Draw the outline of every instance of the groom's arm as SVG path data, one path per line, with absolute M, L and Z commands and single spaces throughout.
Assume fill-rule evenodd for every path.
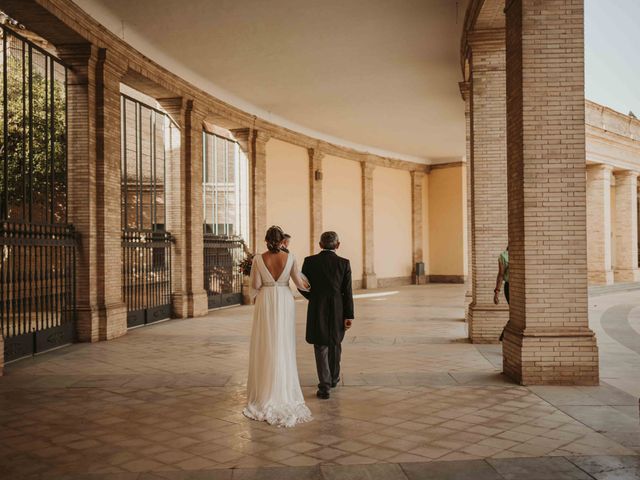
M 354 306 L 352 290 L 352 274 L 350 264 L 351 263 L 347 260 L 345 272 L 343 278 L 341 289 L 343 300 L 343 316 L 345 320 L 354 319 Z
M 301 272 L 308 280 L 309 278 L 309 266 L 308 257 L 304 259 L 303 265 L 302 267 Z M 306 298 L 308 300 L 310 297 L 310 293 L 309 291 L 305 291 L 298 289 L 302 296 Z

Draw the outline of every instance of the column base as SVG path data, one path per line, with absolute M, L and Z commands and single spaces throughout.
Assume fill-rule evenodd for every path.
M 428 276 L 426 275 L 418 275 L 414 274 L 412 274 L 412 284 L 417 285 L 423 285 L 429 283 L 428 280 Z
M 362 281 L 362 288 L 365 289 L 375 289 L 378 287 L 377 276 L 374 274 L 369 274 L 365 273 L 363 276 Z
M 470 323 L 470 306 L 473 301 L 473 294 L 471 289 L 469 288 L 465 293 L 465 319 L 467 323 Z
M 242 305 L 253 305 L 254 301 L 251 297 L 250 294 L 250 278 L 249 276 L 245 276 L 243 277 L 242 288 Z
M 509 318 L 509 310 L 508 305 L 504 304 L 495 305 L 493 304 L 482 304 L 470 303 L 468 309 L 468 330 L 471 343 L 480 344 L 495 344 L 499 343 L 499 338 Z
M 589 271 L 588 278 L 589 284 L 596 285 L 610 285 L 614 283 L 614 274 L 612 270 L 602 270 L 600 271 Z
M 203 290 L 200 292 L 183 293 L 181 292 L 172 294 L 171 298 L 172 306 L 172 316 L 175 318 L 185 318 L 201 316 L 205 315 L 208 311 L 208 300 L 206 292 Z
M 640 281 L 640 269 L 616 269 L 614 272 L 614 279 L 616 283 L 625 283 L 636 282 Z
M 507 326 L 503 343 L 503 373 L 522 385 L 599 385 L 599 372 L 598 349 L 594 333 L 588 329 L 567 331 L 547 329 L 533 332 L 519 332 Z
M 78 342 L 95 342 L 117 338 L 127 333 L 127 309 L 125 303 L 118 303 L 110 305 L 98 305 L 86 307 L 79 306 L 76 311 L 77 318 L 76 325 L 76 337 Z

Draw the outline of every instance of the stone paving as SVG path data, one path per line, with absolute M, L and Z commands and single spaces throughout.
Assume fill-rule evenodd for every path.
M 46 355 L 10 364 L 0 383 L 0 478 L 184 479 L 189 478 L 497 478 L 527 478 L 522 471 L 558 470 L 553 478 L 639 478 L 637 456 L 640 452 L 636 385 L 640 384 L 640 354 L 605 332 L 621 331 L 630 336 L 626 323 L 640 337 L 634 307 L 621 311 L 617 306 L 635 298 L 631 292 L 593 299 L 591 321 L 601 343 L 603 382 L 601 387 L 520 387 L 500 375 L 500 346 L 475 346 L 466 342 L 462 285 L 429 285 L 399 288 L 391 292 L 356 299 L 356 323 L 344 343 L 343 380 L 328 402 L 315 399 L 313 351 L 303 340 L 304 302 L 298 302 L 298 361 L 305 396 L 316 420 L 292 429 L 280 429 L 242 417 L 252 307 L 241 307 L 213 312 L 201 319 L 174 320 L 135 330 L 117 340 L 95 344 L 77 344 Z

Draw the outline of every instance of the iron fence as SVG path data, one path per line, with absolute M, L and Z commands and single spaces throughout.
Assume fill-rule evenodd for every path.
M 75 265 L 76 245 L 74 229 L 68 225 L 44 225 L 3 222 L 0 226 L 0 324 L 5 345 L 5 360 L 9 361 L 55 348 L 72 342 L 74 338 L 75 306 Z
M 171 312 L 171 252 L 172 236 L 169 232 L 136 230 L 125 230 L 122 237 L 123 259 L 122 275 L 123 281 L 123 296 L 128 309 L 128 327 L 133 327 L 158 321 L 169 317 Z
M 239 270 L 239 265 L 244 256 L 244 243 L 240 237 L 224 237 L 211 234 L 204 234 L 204 287 L 208 295 L 208 308 L 215 308 L 242 303 L 242 275 Z
M 0 325 L 5 346 L 5 359 L 9 361 L 73 342 L 76 304 L 75 289 L 75 264 L 76 246 L 74 229 L 67 223 L 67 69 L 56 57 L 4 25 L 0 25 L 0 93 L 2 100 L 0 104 Z

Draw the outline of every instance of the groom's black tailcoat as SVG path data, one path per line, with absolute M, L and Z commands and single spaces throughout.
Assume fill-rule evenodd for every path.
M 307 315 L 306 342 L 317 345 L 340 345 L 345 335 L 344 319 L 354 319 L 354 309 L 352 291 L 351 269 L 349 260 L 340 257 L 333 251 L 324 250 L 318 254 L 305 258 L 301 272 L 307 277 L 311 286 L 311 292 L 301 292 L 309 301 Z

